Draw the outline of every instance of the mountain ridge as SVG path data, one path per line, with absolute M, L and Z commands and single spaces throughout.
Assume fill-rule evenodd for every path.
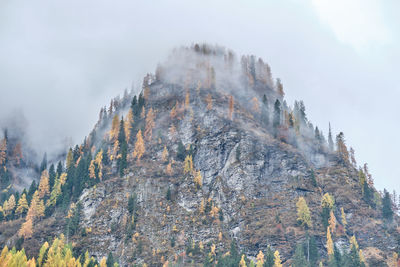
M 390 252 L 398 250 L 397 215 L 391 223 L 379 213 L 383 199 L 373 186 L 367 169 L 356 169 L 353 152 L 348 152 L 342 132 L 336 137 L 337 149 L 333 149 L 331 132 L 327 142 L 321 131 L 307 120 L 303 102 L 295 102 L 294 108 L 287 106 L 281 81 L 274 82 L 268 64 L 251 56 L 244 56 L 238 65 L 233 52 L 217 46 L 194 45 L 175 50 L 165 64 L 158 66 L 155 75 L 148 74 L 144 79 L 142 91 L 138 97 L 127 94 L 121 99 L 112 100 L 108 113 L 103 107 L 98 123 L 82 145 L 70 149 L 62 172 L 67 174 L 66 182 L 61 182 L 61 172 L 56 177 L 52 187 L 38 199 L 45 205 L 44 215 L 34 215 L 35 225 L 30 236 L 19 234 L 17 230 L 28 216 L 13 221 L 16 211 L 12 210 L 8 220 L 0 225 L 1 243 L 9 245 L 21 242 L 30 256 L 36 255 L 41 244 L 50 237 L 47 233 L 57 236 L 64 233 L 68 242 L 72 242 L 76 255 L 83 255 L 86 250 L 99 261 L 111 251 L 122 266 L 147 263 L 151 266 L 161 266 L 167 262 L 185 266 L 189 260 L 196 264 L 215 265 L 231 260 L 237 264 L 241 258 L 230 259 L 226 253 L 233 244 L 248 257 L 256 261 L 260 251 L 278 250 L 284 265 L 295 264 L 298 257 L 294 243 L 314 243 L 318 258 L 306 262 L 312 266 L 332 261 L 326 234 L 332 235 L 336 255 L 344 254 L 347 266 L 356 266 L 350 252 L 354 250 L 360 264 L 385 264 L 391 260 Z M 311 223 L 300 220 L 298 204 L 301 198 L 305 199 Z M 326 229 L 327 220 L 331 226 L 332 213 L 335 220 L 335 229 Z M 323 199 L 335 199 L 326 207 Z M 356 247 L 351 236 L 356 236 L 358 242 Z M 41 183 L 47 178 L 42 174 Z M 53 191 L 56 197 L 51 203 Z M 361 260 L 364 250 L 366 259 Z

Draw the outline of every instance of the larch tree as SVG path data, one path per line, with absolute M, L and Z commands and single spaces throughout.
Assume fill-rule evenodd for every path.
M 55 183 L 52 190 L 50 194 L 50 197 L 47 203 L 45 204 L 48 206 L 55 206 L 58 198 L 61 194 L 61 186 L 62 186 L 60 177 L 64 177 L 62 176 L 67 174 L 65 173 L 63 173 L 59 178 L 57 174 L 57 176 L 55 182 Z M 65 181 L 64 182 L 65 184 Z
M 49 184 L 49 175 L 47 170 L 44 170 L 42 173 L 40 181 L 38 191 L 39 189 L 39 198 L 45 198 L 50 193 Z
M 135 159 L 136 157 L 139 162 L 141 158 L 145 152 L 146 151 L 145 148 L 144 140 L 143 139 L 141 130 L 139 130 L 136 136 L 136 140 L 134 149 L 133 154 L 133 156 Z
M 166 168 L 166 174 L 170 176 L 172 175 L 172 166 L 171 162 L 169 162 Z
M 102 149 L 96 154 L 95 161 L 97 167 L 98 173 L 98 177 L 101 181 L 102 180 L 103 174 L 103 151 Z
M 33 221 L 35 218 L 39 218 L 43 216 L 44 216 L 44 207 L 43 200 L 40 199 L 38 191 L 36 190 L 32 198 L 29 209 L 28 210 L 27 217 L 31 217 Z
M 327 230 L 327 242 L 326 244 L 328 257 L 333 257 L 334 253 L 334 247 L 332 239 L 330 227 L 328 225 Z
M 162 154 L 162 160 L 163 162 L 167 162 L 168 161 L 168 157 L 169 155 L 168 151 L 165 145 L 164 144 L 164 148 Z
M 229 110 L 228 117 L 231 121 L 232 120 L 234 111 L 234 99 L 232 95 L 229 98 Z
M 70 148 L 67 155 L 66 162 L 66 166 L 67 170 L 71 168 L 74 164 L 74 161 L 72 148 Z
M 132 126 L 134 122 L 134 117 L 132 109 L 129 109 L 127 116 L 124 123 L 124 129 L 127 143 L 131 142 L 130 141 L 131 136 Z
M 331 231 L 333 235 L 336 231 L 336 218 L 332 209 L 330 212 L 329 222 L 328 220 L 330 231 L 331 229 Z
M 95 171 L 95 167 L 94 162 L 96 161 L 92 160 L 91 161 L 89 167 L 89 177 L 93 179 L 97 178 L 96 177 Z
M 7 155 L 7 139 L 5 138 L 0 141 L 0 165 L 4 165 L 6 161 Z
M 307 228 L 311 227 L 312 225 L 311 216 L 310 211 L 304 198 L 302 197 L 300 197 L 296 204 L 297 208 L 297 214 L 298 218 L 297 219 L 301 224 L 303 226 Z
M 187 155 L 184 161 L 184 174 L 191 173 L 192 173 L 193 169 L 193 162 L 192 157 L 191 155 Z
M 245 255 L 243 253 L 241 259 L 239 263 L 239 267 L 247 267 L 245 259 Z
M 255 113 L 259 113 L 260 111 L 259 101 L 258 101 L 257 97 L 253 97 L 251 101 L 252 103 L 252 109 Z
M 346 146 L 343 132 L 340 132 L 336 137 L 337 152 L 340 157 L 346 162 L 349 162 L 349 153 Z
M 25 239 L 30 238 L 32 236 L 33 232 L 33 224 L 32 219 L 31 217 L 27 217 L 25 222 L 22 225 L 18 233 L 19 236 L 24 238 Z
M 264 255 L 262 251 L 260 250 L 258 254 L 257 253 L 256 261 L 257 259 L 256 266 L 259 267 L 263 267 L 264 263 Z
M 22 149 L 21 143 L 17 143 L 14 148 L 13 153 L 13 157 L 17 165 L 19 166 L 20 164 L 21 159 L 23 158 Z
M 282 267 L 282 263 L 280 257 L 279 251 L 277 249 L 274 254 L 274 267 Z
M 112 120 L 111 129 L 109 133 L 110 141 L 114 142 L 117 139 L 119 131 L 120 121 L 119 117 L 116 113 L 113 118 Z
M 343 207 L 341 207 L 341 217 L 343 228 L 344 228 L 344 232 L 346 232 L 346 228 L 347 224 L 346 215 L 344 211 Z
M 144 96 L 145 101 L 148 101 L 148 99 L 150 95 L 150 88 L 147 84 L 144 89 L 143 98 Z
M 190 105 L 190 94 L 189 90 L 186 90 L 185 99 L 185 109 L 189 109 Z
M 21 215 L 25 213 L 28 209 L 29 208 L 28 203 L 26 198 L 26 194 L 25 193 L 19 198 L 17 207 L 16 212 L 16 213 Z
M 207 106 L 207 110 L 211 110 L 213 105 L 212 104 L 213 101 L 212 98 L 211 94 L 208 94 L 206 100 Z
M 197 187 L 197 188 L 201 188 L 202 186 L 202 178 L 201 171 L 194 171 L 194 182 Z
M 16 205 L 15 195 L 14 197 L 13 193 L 9 198 L 7 202 L 6 200 L 3 205 L 3 209 L 6 215 L 11 214 L 14 209 Z
M 176 118 L 177 114 L 176 108 L 177 104 L 175 105 L 174 105 L 170 112 L 170 118 L 172 119 Z
M 144 119 L 146 115 L 145 107 L 143 105 L 141 111 L 140 115 L 141 119 Z
M 150 141 L 152 137 L 152 132 L 155 125 L 154 120 L 155 117 L 154 112 L 152 108 L 150 108 L 147 113 L 146 119 L 145 130 L 144 135 L 147 141 Z

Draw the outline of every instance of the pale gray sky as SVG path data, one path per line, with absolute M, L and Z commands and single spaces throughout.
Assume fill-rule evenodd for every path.
M 399 73 L 400 51 L 400 2 L 396 0 L 291 0 L 282 1 L 264 0 L 204 0 L 200 1 L 176 0 L 131 1 L 79 0 L 61 1 L 41 0 L 35 1 L 5 0 L 0 2 L 0 119 L 20 110 L 25 114 L 33 144 L 49 152 L 68 136 L 75 142 L 80 142 L 93 126 L 101 106 L 107 104 L 112 97 L 131 87 L 132 82 L 139 83 L 145 73 L 154 71 L 156 63 L 163 60 L 171 48 L 196 42 L 216 43 L 231 48 L 240 54 L 254 54 L 261 57 L 271 65 L 274 76 L 283 80 L 288 101 L 291 105 L 295 99 L 303 99 L 306 104 L 308 117 L 326 133 L 329 120 L 335 132 L 344 131 L 348 144 L 355 148 L 358 163 L 368 162 L 378 188 L 396 189 L 400 193 L 398 154 L 400 149 L 398 115 L 398 104 L 400 97 L 400 77 Z

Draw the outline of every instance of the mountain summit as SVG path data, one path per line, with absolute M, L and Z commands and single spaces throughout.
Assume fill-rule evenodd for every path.
M 127 93 L 112 100 L 109 107 L 101 109 L 98 122 L 82 144 L 70 149 L 65 159 L 56 166 L 51 162 L 39 168 L 40 180 L 24 191 L 10 190 L 3 194 L 0 243 L 4 248 L 0 258 L 0 265 L 5 266 L 19 256 L 23 262 L 25 255 L 40 266 L 55 266 L 55 262 L 71 266 L 111 266 L 115 263 L 121 266 L 365 266 L 396 266 L 399 243 L 398 217 L 393 213 L 396 208 L 388 192 L 380 193 L 375 189 L 367 165 L 357 167 L 353 149 L 347 149 L 343 133 L 337 134 L 335 140 L 329 126 L 327 137 L 307 119 L 304 102 L 296 101 L 292 107 L 285 102 L 283 83 L 278 79 L 273 79 L 270 66 L 254 56 L 238 56 L 221 46 L 197 45 L 175 49 L 164 63 L 158 66 L 155 73 L 146 75 L 140 94 Z M 12 156 L 5 137 L 0 150 L 0 165 L 4 171 Z M 4 247 L 16 247 L 19 253 Z

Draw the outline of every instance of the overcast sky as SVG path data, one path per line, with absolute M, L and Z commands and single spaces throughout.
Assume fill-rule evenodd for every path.
M 279 1 L 267 0 L 191 1 L 187 0 L 111 1 L 93 0 L 41 1 L 2 0 L 0 4 L 0 121 L 14 114 L 24 114 L 32 141 L 36 147 L 42 150 L 52 151 L 70 137 L 74 143 L 80 142 L 91 129 L 96 121 L 100 107 L 109 103 L 110 99 L 135 84 L 139 84 L 145 73 L 154 71 L 157 62 L 162 61 L 172 47 L 200 42 L 223 45 L 241 54 L 254 54 L 262 58 L 271 65 L 274 77 L 282 78 L 289 105 L 296 99 L 305 101 L 308 118 L 326 133 L 330 121 L 335 134 L 344 131 L 348 145 L 354 147 L 359 164 L 368 162 L 378 188 L 400 191 L 399 137 L 400 63 L 400 2 L 396 0 L 293 0 Z

